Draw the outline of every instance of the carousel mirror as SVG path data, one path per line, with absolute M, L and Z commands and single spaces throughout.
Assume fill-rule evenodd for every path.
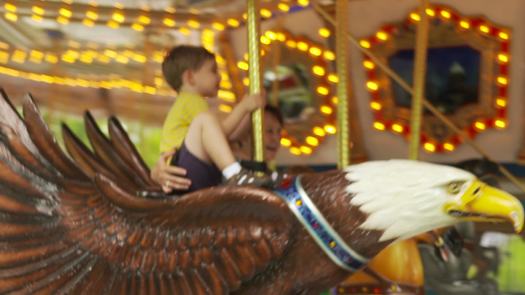
M 490 128 L 502 129 L 506 127 L 506 104 L 508 84 L 509 58 L 509 43 L 510 35 L 507 29 L 499 27 L 482 18 L 476 17 L 471 18 L 461 15 L 449 7 L 436 5 L 426 10 L 430 18 L 426 72 L 425 89 L 426 99 L 471 137 Z M 411 95 L 392 80 L 370 60 L 365 58 L 363 65 L 367 73 L 368 80 L 366 85 L 371 95 L 370 107 L 374 113 L 374 127 L 379 130 L 390 130 L 395 133 L 408 137 L 409 129 Z M 413 11 L 404 21 L 394 25 L 385 25 L 372 36 L 361 41 L 361 45 L 368 48 L 404 80 L 411 86 L 413 82 L 414 52 L 416 37 L 416 26 L 420 19 L 418 13 Z M 422 123 L 422 144 L 428 152 L 453 151 L 462 141 L 460 137 L 429 111 L 425 111 Z
M 273 68 L 265 69 L 263 76 L 263 83 L 265 90 L 273 99 L 272 103 L 279 107 L 282 113 L 284 119 L 286 124 L 303 123 L 307 121 L 315 111 L 314 104 L 316 103 L 316 99 L 311 90 L 310 76 L 306 69 L 305 64 L 297 62 L 286 64 L 280 64 Z
M 333 60 L 333 53 L 325 48 L 306 39 L 295 37 L 288 33 L 268 31 L 264 34 L 263 45 L 264 55 L 261 60 L 261 69 L 264 88 L 271 104 L 278 107 L 282 112 L 285 125 L 282 144 L 290 149 L 293 154 L 310 154 L 322 141 L 325 135 L 335 133 L 334 121 L 335 117 L 336 100 L 332 91 L 332 85 L 337 82 L 335 75 L 328 72 L 329 61 Z

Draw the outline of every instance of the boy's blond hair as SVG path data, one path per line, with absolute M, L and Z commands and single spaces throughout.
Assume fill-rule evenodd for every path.
M 192 70 L 197 70 L 202 66 L 205 61 L 210 59 L 215 60 L 215 55 L 202 47 L 183 45 L 175 47 L 167 53 L 162 64 L 162 70 L 164 78 L 173 89 L 178 92 L 182 85 L 182 76 L 185 71 L 189 69 Z

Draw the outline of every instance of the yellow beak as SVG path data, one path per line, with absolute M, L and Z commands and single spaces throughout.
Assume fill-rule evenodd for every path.
M 471 185 L 459 199 L 452 200 L 446 203 L 444 207 L 447 214 L 472 221 L 495 221 L 499 222 L 506 221 L 511 222 L 516 232 L 519 233 L 523 229 L 524 223 L 524 210 L 519 200 L 515 197 L 503 191 L 490 186 L 480 181 L 476 180 Z

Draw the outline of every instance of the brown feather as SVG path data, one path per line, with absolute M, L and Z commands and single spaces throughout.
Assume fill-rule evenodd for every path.
M 135 177 L 139 177 L 143 182 L 152 187 L 159 187 L 150 177 L 150 172 L 142 157 L 141 157 L 117 118 L 111 117 L 108 124 L 108 128 L 110 135 L 110 140 L 115 150 L 119 155 L 123 161 L 127 163 L 129 171 L 133 171 L 136 173 Z

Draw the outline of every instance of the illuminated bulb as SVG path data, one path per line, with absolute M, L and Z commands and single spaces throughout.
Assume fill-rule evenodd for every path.
M 69 19 L 61 16 L 58 16 L 60 17 L 56 17 L 58 18 L 56 19 L 58 23 L 65 25 L 69 23 Z
M 461 21 L 460 22 L 460 26 L 465 29 L 469 29 L 470 27 L 470 23 L 468 21 L 464 20 L 463 20 Z
M 42 7 L 38 6 L 35 5 L 34 7 L 33 5 L 32 9 L 33 13 L 40 15 L 42 15 L 46 12 L 45 11 Z
M 306 42 L 300 41 L 298 42 L 297 43 L 297 48 L 302 51 L 307 51 L 309 46 L 308 45 Z
M 498 37 L 503 40 L 508 40 L 509 38 L 509 34 L 506 32 L 502 31 L 498 33 Z
M 436 147 L 433 143 L 427 142 L 428 143 L 424 143 L 424 149 L 429 152 L 435 152 L 436 148 Z
M 113 29 L 115 29 L 119 28 L 119 23 L 116 22 L 112 20 L 111 20 L 107 22 L 107 26 Z
M 17 8 L 16 6 L 10 3 L 6 3 L 5 2 L 4 7 L 7 11 L 13 12 L 16 12 Z
M 174 27 L 176 23 L 175 22 L 174 20 L 166 17 L 166 18 L 163 19 L 163 24 L 169 27 Z
M 323 86 L 318 86 L 316 90 L 317 92 L 318 93 L 322 95 L 327 95 L 329 92 L 328 88 L 327 88 Z
M 33 20 L 37 22 L 41 22 L 43 18 L 42 16 L 38 15 L 34 14 L 36 15 L 32 15 L 31 19 L 32 17 L 32 21 Z
M 290 8 L 289 5 L 288 5 L 285 3 L 279 3 L 278 5 L 278 9 L 284 12 L 288 12 Z
M 309 50 L 310 54 L 314 56 L 319 56 L 323 53 L 321 49 L 317 47 L 311 47 Z
M 265 18 L 270 18 L 272 16 L 272 12 L 270 10 L 266 9 L 261 9 L 260 11 L 260 15 Z
M 299 5 L 304 7 L 309 5 L 309 0 L 297 0 L 297 2 Z
M 221 112 L 225 112 L 228 113 L 232 111 L 232 107 L 228 105 L 222 104 L 219 105 L 219 109 Z
M 333 83 L 338 83 L 339 81 L 338 76 L 335 74 L 331 74 L 328 76 L 328 80 Z
M 359 42 L 361 47 L 366 48 L 370 48 L 371 46 L 370 42 L 366 40 L 362 40 Z
M 334 96 L 331 100 L 334 105 L 337 105 L 338 103 L 338 97 Z
M 497 83 L 501 85 L 507 85 L 508 83 L 508 82 L 507 78 L 502 76 L 498 76 L 497 79 Z
M 302 153 L 306 154 L 310 154 L 312 153 L 312 149 L 310 147 L 306 146 L 301 146 L 300 149 Z
M 235 95 L 233 92 L 224 90 L 223 91 L 222 89 L 218 91 L 218 97 L 222 100 L 229 102 L 235 102 Z
M 331 61 L 335 60 L 335 55 L 332 51 L 326 50 L 323 55 L 325 59 Z
M 496 99 L 496 105 L 500 108 L 505 108 L 507 104 L 507 103 L 506 99 L 500 97 Z
M 274 31 L 270 30 L 269 30 L 264 33 L 268 38 L 270 38 L 272 40 L 276 40 L 277 36 L 277 35 Z
M 490 28 L 486 25 L 480 25 L 479 28 L 480 31 L 486 34 L 490 32 Z
M 70 10 L 66 8 L 62 8 L 59 10 L 59 14 L 64 17 L 67 18 L 69 18 L 73 15 L 72 14 L 71 10 Z
M 311 136 L 307 136 L 309 137 L 306 137 L 306 143 L 307 143 L 312 146 L 318 146 L 319 142 L 319 140 L 315 137 Z
M 494 121 L 494 123 L 496 127 L 502 129 L 502 128 L 506 128 L 506 122 L 504 120 L 498 119 Z
M 280 143 L 282 146 L 289 147 L 291 144 L 292 143 L 290 139 L 286 138 L 282 137 L 284 138 L 281 138 Z
M 119 55 L 114 59 L 118 62 L 123 64 L 127 64 L 129 62 L 129 58 L 123 55 Z
M 498 60 L 502 63 L 508 63 L 509 59 L 508 55 L 503 53 L 499 53 L 501 54 L 498 54 Z
M 20 50 L 16 50 L 12 55 L 12 60 L 17 63 L 24 63 L 26 58 L 26 52 Z
M 290 150 L 291 153 L 295 155 L 299 155 L 301 154 L 301 150 L 299 148 L 295 147 L 291 147 Z
M 112 19 L 117 22 L 120 23 L 124 22 L 125 21 L 125 17 L 122 13 L 118 12 L 114 12 L 112 15 Z
M 391 125 L 393 126 L 391 127 L 394 132 L 401 133 L 404 131 L 404 127 L 401 125 L 397 123 Z
M 8 53 L 4 51 L 0 51 L 0 63 L 5 64 L 7 64 L 9 60 L 9 53 Z
M 93 20 L 89 19 L 87 19 L 87 18 L 82 21 L 82 22 L 85 26 L 92 27 L 93 27 L 95 23 L 94 22 Z
M 386 32 L 380 31 L 376 33 L 376 37 L 381 40 L 384 41 L 386 41 L 388 38 L 388 34 Z
M 486 124 L 480 121 L 476 121 L 474 124 L 475 128 L 478 130 L 482 131 L 486 129 Z
M 451 17 L 451 13 L 450 12 L 446 10 L 442 10 L 440 13 L 443 18 L 448 19 Z
M 318 136 L 322 137 L 326 135 L 326 133 L 324 129 L 320 127 L 314 127 L 313 129 L 313 133 Z
M 320 111 L 325 114 L 329 115 L 332 114 L 333 110 L 332 108 L 326 105 L 324 105 L 320 107 Z
M 249 68 L 249 67 L 248 63 L 247 63 L 243 61 L 239 61 L 237 64 L 238 67 L 242 70 L 243 70 L 247 71 Z
M 385 127 L 384 123 L 376 121 L 376 122 L 373 123 L 373 127 L 378 130 L 382 131 L 385 130 L 386 126 Z
M 144 15 L 140 15 L 138 18 L 138 22 L 142 24 L 147 25 L 151 23 L 151 19 L 148 16 Z
M 374 110 L 378 111 L 382 109 L 382 105 L 378 102 L 377 102 L 374 101 L 370 103 L 370 107 Z
M 220 83 L 220 87 L 224 89 L 231 89 L 232 87 L 232 86 L 231 82 L 230 82 L 226 80 L 222 79 Z
M 262 44 L 269 45 L 271 42 L 271 40 L 267 37 L 263 35 L 263 36 L 260 37 L 260 40 Z
M 324 131 L 325 129 L 326 133 L 331 134 L 335 134 L 336 132 L 336 127 L 330 124 L 328 124 L 324 126 Z
M 240 24 L 238 20 L 231 18 L 227 20 L 227 24 L 232 27 L 238 27 Z
M 225 27 L 222 23 L 217 22 L 213 22 L 215 23 L 212 23 L 212 28 L 218 31 L 222 31 L 226 28 Z
M 200 28 L 200 23 L 198 21 L 194 20 L 188 20 L 188 22 L 187 23 L 190 28 L 196 29 Z
M 297 44 L 296 42 L 292 40 L 288 40 L 287 42 L 286 40 L 286 46 L 290 47 L 291 48 L 296 48 Z
M 15 22 L 18 20 L 18 16 L 16 14 L 8 12 L 7 11 L 4 15 L 6 19 L 10 21 Z
M 443 144 L 443 148 L 448 151 L 452 151 L 455 150 L 455 145 L 451 143 L 447 142 Z
M 131 26 L 133 30 L 138 31 L 139 31 L 139 32 L 144 30 L 144 28 L 141 24 L 135 23 L 133 24 L 131 25 L 133 26 Z
M 187 36 L 191 34 L 191 32 L 188 28 L 184 27 L 181 27 L 179 30 L 180 34 L 181 32 L 182 34 Z
M 363 62 L 363 66 L 367 69 L 371 70 L 375 68 L 375 64 L 372 61 L 366 60 Z
M 378 83 L 377 83 L 373 81 L 368 81 L 366 84 L 367 88 L 371 91 L 376 91 L 380 88 L 379 87 Z
M 320 76 L 324 76 L 325 74 L 325 69 L 321 66 L 316 65 L 312 67 L 312 71 L 315 75 Z
M 412 12 L 410 15 L 410 19 L 412 19 L 412 20 L 417 22 L 421 20 L 421 18 L 419 14 L 415 12 Z
M 320 36 L 324 38 L 328 38 L 331 34 L 330 30 L 327 30 L 329 29 L 322 27 L 324 28 L 320 28 L 318 32 Z
M 58 62 L 58 57 L 55 55 L 51 54 L 47 54 L 45 57 L 46 62 L 54 64 Z
M 432 17 L 435 16 L 435 11 L 433 9 L 429 8 L 428 8 L 426 9 L 425 10 L 425 11 L 427 15 Z

